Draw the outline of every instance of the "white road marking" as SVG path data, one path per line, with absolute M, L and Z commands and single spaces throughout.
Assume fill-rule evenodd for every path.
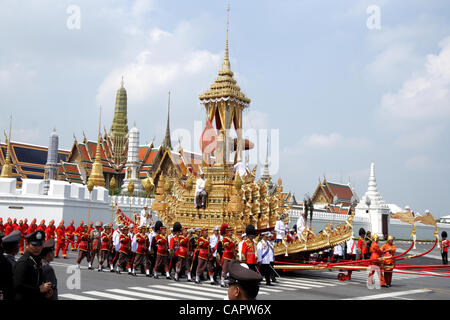
M 75 300 L 98 300 L 98 299 L 90 297 L 74 294 L 60 294 L 57 296 L 64 298 Z
M 311 287 L 303 286 L 295 284 L 295 285 L 288 284 L 284 284 L 280 282 L 279 282 L 275 284 L 275 287 L 292 288 L 294 289 L 292 290 L 299 289 L 312 289 Z
M 148 292 L 151 293 L 159 294 L 167 296 L 173 296 L 176 298 L 180 298 L 192 300 L 212 300 L 207 298 L 194 297 L 191 295 L 187 295 L 179 293 L 174 293 L 166 291 L 152 289 L 150 285 L 149 287 L 151 288 L 131 287 L 130 288 L 130 289 Z
M 279 280 L 280 283 L 283 283 L 295 285 L 297 284 L 300 285 L 304 285 L 314 287 L 335 286 L 337 284 L 325 283 L 321 283 L 313 282 L 302 280 L 289 280 L 291 281 L 283 280 Z
M 82 293 L 92 295 L 98 296 L 103 298 L 107 298 L 117 300 L 138 300 L 138 299 L 122 296 L 108 293 L 104 292 L 96 291 L 87 291 Z
M 357 297 L 342 299 L 343 300 L 371 300 L 375 299 L 392 298 L 406 295 L 423 293 L 427 292 L 431 292 L 433 290 L 425 289 L 416 289 L 418 290 L 401 291 L 397 292 L 385 293 L 381 294 L 358 297 Z
M 197 290 L 188 289 L 176 287 L 160 285 L 153 285 L 149 288 L 154 288 L 166 290 L 172 290 L 176 292 L 185 293 L 195 295 L 205 296 L 215 298 L 222 298 L 222 300 L 225 296 L 226 292 L 222 292 L 222 294 L 218 294 L 209 292 L 203 292 L 202 293 L 201 288 L 194 288 Z
M 126 290 L 118 289 L 108 289 L 107 291 L 113 292 L 125 295 L 129 295 L 141 298 L 157 300 L 176 300 L 168 297 L 163 297 L 155 295 L 144 293 Z

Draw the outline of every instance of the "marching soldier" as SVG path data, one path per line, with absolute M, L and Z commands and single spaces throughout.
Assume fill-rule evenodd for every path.
M 155 225 L 155 231 L 158 233 L 155 238 L 155 243 L 157 247 L 156 254 L 156 260 L 155 265 L 153 270 L 154 278 L 158 279 L 158 270 L 163 264 L 166 275 L 166 279 L 172 279 L 169 272 L 168 257 L 168 245 L 166 235 L 166 227 L 162 225 L 162 221 L 157 221 Z
M 118 261 L 116 267 L 116 273 L 120 275 L 120 268 L 124 269 L 124 271 L 126 267 L 128 270 L 128 274 L 131 274 L 130 258 L 131 240 L 129 236 L 129 228 L 128 226 L 124 226 L 122 230 L 122 232 L 120 236 L 120 244 Z
M 97 257 L 98 264 L 100 265 L 100 258 L 101 238 L 101 233 L 100 229 L 101 227 L 101 223 L 96 221 L 95 228 L 89 233 L 91 241 L 91 248 L 90 252 L 91 262 L 92 264 L 94 261 L 95 257 Z
M 45 224 L 45 219 L 42 219 L 40 223 L 36 230 L 40 230 L 45 232 L 47 227 Z
M 3 224 L 3 218 L 0 217 L 0 232 L 4 234 L 4 230 L 5 226 Z
M 208 274 L 210 278 L 211 285 L 215 284 L 214 276 L 216 270 L 220 264 L 217 261 L 218 258 L 220 262 L 220 256 L 218 253 L 219 249 L 220 251 L 222 246 L 221 242 L 223 238 L 219 233 L 220 230 L 219 226 L 215 226 L 213 230 L 213 234 L 209 238 L 209 245 L 211 249 L 211 252 L 209 256 L 208 265 Z
M 387 241 L 381 248 L 381 250 L 384 254 L 385 260 L 383 261 L 384 267 L 384 278 L 386 286 L 389 287 L 391 286 L 392 276 L 392 270 L 393 270 L 395 266 L 395 261 L 391 258 L 395 255 L 396 247 L 393 243 L 393 239 L 394 240 L 392 236 L 388 236 Z
M 136 253 L 133 264 L 132 273 L 133 276 L 136 276 L 136 267 L 144 263 L 145 272 L 147 276 L 149 276 L 150 268 L 150 262 L 147 254 L 149 246 L 149 239 L 146 233 L 146 226 L 142 224 L 139 228 L 139 233 L 135 235 L 135 240 L 137 244 Z
M 20 250 L 20 254 L 23 255 L 24 251 L 24 243 L 25 239 L 24 237 L 26 234 L 28 227 L 28 225 L 21 220 L 19 222 L 19 229 L 18 229 L 21 233 L 21 238 L 19 244 Z
M 242 248 L 242 258 L 243 262 L 247 264 L 250 269 L 256 272 L 257 254 L 256 248 L 254 243 L 254 239 L 256 235 L 256 231 L 254 226 L 249 224 L 246 228 L 246 234 L 249 238 L 243 243 Z
M 14 232 L 14 228 L 12 224 L 12 220 L 13 219 L 9 218 L 8 217 L 7 222 L 4 228 L 4 232 L 5 236 L 8 236 L 13 230 Z
M 61 248 L 62 250 L 62 254 L 63 258 L 67 258 L 66 249 L 66 230 L 64 226 L 64 220 L 62 220 L 59 225 L 56 229 L 56 234 L 57 238 L 56 245 L 56 249 L 55 258 L 58 258 L 58 255 Z
M 190 267 L 190 274 L 194 273 L 195 274 L 198 264 L 198 259 L 199 249 L 197 246 L 198 240 L 200 236 L 201 228 L 194 228 L 193 230 L 193 234 L 190 240 L 191 247 L 192 253 L 192 261 Z M 188 281 L 191 281 L 191 278 L 188 273 Z
M 70 244 L 71 246 L 71 251 L 76 251 L 75 240 L 75 233 L 74 220 L 71 220 L 70 225 L 66 227 L 66 234 L 67 238 L 65 250 L 67 251 L 69 247 Z
M 153 223 L 148 229 L 147 233 L 146 234 L 149 240 L 149 246 L 147 252 L 147 258 L 149 262 L 149 270 L 153 269 L 151 267 L 155 265 L 156 259 L 156 252 L 157 248 L 155 244 L 156 243 L 155 238 L 157 234 L 153 231 L 155 226 Z M 150 277 L 150 273 L 147 273 L 145 276 Z
M 174 279 L 175 281 L 179 281 L 179 274 L 185 261 L 187 253 L 188 247 L 188 240 L 185 236 L 180 234 L 182 231 L 182 226 L 179 222 L 175 222 L 173 229 L 174 235 L 171 239 L 170 244 L 170 254 L 176 258 L 175 272 Z
M 80 221 L 80 225 L 76 228 L 75 233 L 76 237 L 77 235 L 76 249 L 78 249 L 80 244 L 81 239 L 81 235 L 84 231 L 84 220 Z
M 232 237 L 232 233 L 233 229 L 227 225 L 226 228 L 225 236 L 223 238 L 223 246 L 224 250 L 222 258 L 222 264 L 221 283 L 221 287 L 226 287 L 225 282 L 225 277 L 228 272 L 229 272 L 229 268 L 230 264 L 235 258 L 236 243 L 233 241 Z
M 79 240 L 79 245 L 78 249 L 79 249 L 78 257 L 76 262 L 76 266 L 79 270 L 81 261 L 82 261 L 85 257 L 88 262 L 88 269 L 92 269 L 92 265 L 91 262 L 89 249 L 90 243 L 90 237 L 88 231 L 88 227 L 89 226 L 85 225 L 83 227 L 83 231 L 80 233 L 78 237 L 80 241 Z
M 27 235 L 31 234 L 32 233 L 37 230 L 36 219 L 34 218 L 31 222 L 31 223 L 28 228 L 26 234 Z
M 365 237 L 366 233 L 364 229 L 362 228 L 359 229 L 359 234 L 360 238 L 359 238 L 357 246 L 358 256 L 358 260 L 362 260 L 366 259 L 367 253 L 367 245 Z
M 111 225 L 105 225 L 104 231 L 101 233 L 100 240 L 101 241 L 100 254 L 98 270 L 100 272 L 104 271 L 103 270 L 103 264 L 106 260 L 110 267 L 110 271 L 113 272 L 113 265 L 111 260 L 112 242 Z
M 450 245 L 450 243 L 448 239 L 447 238 L 447 233 L 446 231 L 442 231 L 441 236 L 442 237 L 441 244 L 441 252 L 443 266 L 448 264 L 448 249 Z
M 190 228 L 187 232 L 188 246 L 188 250 L 186 258 L 186 269 L 187 277 L 188 277 L 187 281 L 190 282 L 192 281 L 191 271 L 191 267 L 193 264 L 193 260 L 195 241 L 196 241 L 194 238 L 195 234 L 194 233 L 194 229 Z
M 203 273 L 207 266 L 207 261 L 209 260 L 210 248 L 209 242 L 208 239 L 208 228 L 204 228 L 200 231 L 202 231 L 202 236 L 199 237 L 197 241 L 198 257 L 198 266 L 197 264 L 195 283 L 200 285 L 200 275 Z
M 54 220 L 52 220 L 49 222 L 49 226 L 45 229 L 46 236 L 46 240 L 55 239 L 55 233 L 56 227 L 54 225 Z
M 375 233 L 372 237 L 372 243 L 370 249 L 370 255 L 371 253 L 370 260 L 372 260 L 370 264 L 375 266 L 378 271 L 380 281 L 380 285 L 384 287 L 386 284 L 384 278 L 383 273 L 381 270 L 382 264 L 379 260 L 379 259 L 383 253 L 379 247 L 378 242 L 379 239 L 377 234 Z M 370 284 L 372 282 L 372 278 L 375 271 L 375 270 L 372 269 L 369 274 L 368 280 Z
M 114 254 L 112 262 L 114 266 L 117 262 L 118 256 L 119 256 L 120 244 L 120 236 L 122 233 L 123 229 L 123 225 L 121 224 L 119 224 L 117 228 L 114 231 L 112 236 L 113 248 L 113 252 Z

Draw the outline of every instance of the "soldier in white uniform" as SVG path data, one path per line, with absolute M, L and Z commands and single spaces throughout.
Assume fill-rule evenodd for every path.
M 333 249 L 333 253 L 332 262 L 339 262 L 343 257 L 343 244 L 337 244 Z
M 122 232 L 123 226 L 122 224 L 119 224 L 117 229 L 115 230 L 114 230 L 112 238 L 114 251 L 115 251 L 113 261 L 113 265 L 117 262 L 118 254 L 119 256 L 120 242 L 120 236 Z M 114 269 L 109 270 L 112 272 L 113 270 Z
M 275 227 L 276 237 L 276 243 L 281 242 L 285 236 L 287 232 L 286 230 L 286 226 L 284 222 L 284 219 L 287 217 L 283 214 L 282 214 L 279 219 L 276 223 Z
M 208 261 L 208 273 L 210 277 L 211 285 L 215 284 L 214 275 L 215 275 L 215 271 L 218 271 L 217 268 L 220 263 L 217 263 L 217 258 L 220 258 L 220 255 L 218 255 L 218 250 L 222 240 L 223 240 L 223 236 L 219 235 L 220 228 L 219 226 L 215 226 L 213 230 L 213 234 L 209 237 L 209 242 L 211 253 L 211 257 Z
M 266 285 L 271 286 L 271 268 L 270 263 L 272 259 L 271 252 L 273 255 L 273 248 L 270 243 L 269 239 L 271 232 L 264 232 L 262 240 L 258 242 L 257 248 L 258 266 L 259 264 L 261 274 L 265 277 L 266 281 Z

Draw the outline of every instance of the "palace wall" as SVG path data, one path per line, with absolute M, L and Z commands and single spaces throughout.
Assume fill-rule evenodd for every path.
M 2 217 L 5 224 L 8 217 L 19 220 L 27 218 L 29 224 L 35 217 L 38 225 L 42 219 L 45 219 L 47 225 L 52 218 L 57 226 L 62 218 L 67 226 L 73 218 L 76 224 L 81 220 L 87 222 L 89 217 L 91 221 L 103 221 L 105 224 L 111 222 L 113 215 L 112 200 L 119 205 L 120 209 L 129 217 L 130 201 L 132 210 L 133 211 L 139 212 L 147 202 L 146 198 L 120 196 L 109 196 L 108 190 L 102 187 L 95 187 L 92 192 L 91 197 L 91 201 L 89 203 L 89 192 L 86 186 L 80 184 L 61 181 L 51 180 L 48 195 L 43 195 L 44 180 L 38 179 L 23 179 L 22 189 L 16 189 L 16 179 L 0 178 L 0 217 Z M 148 198 L 149 208 L 151 202 Z

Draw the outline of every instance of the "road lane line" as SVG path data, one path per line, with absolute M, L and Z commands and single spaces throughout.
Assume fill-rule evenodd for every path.
M 151 293 L 160 294 L 164 296 L 171 296 L 179 299 L 184 298 L 182 299 L 197 300 L 212 300 L 207 298 L 194 297 L 190 295 L 187 295 L 179 293 L 174 293 L 166 291 L 153 289 L 151 287 L 153 286 L 149 286 L 149 288 L 135 287 L 130 287 L 130 289 L 148 292 Z
M 218 294 L 209 292 L 205 292 L 201 291 L 201 288 L 194 288 L 198 290 L 195 290 L 182 288 L 169 286 L 159 285 L 152 285 L 151 288 L 154 288 L 166 290 L 171 290 L 177 292 L 190 294 L 197 295 L 210 297 L 217 298 L 224 298 L 226 294 L 226 292 L 222 292 L 222 294 Z
M 355 297 L 343 299 L 341 300 L 371 300 L 375 299 L 392 298 L 406 295 L 422 293 L 428 292 L 432 292 L 432 290 L 426 289 L 419 289 L 415 290 L 403 291 L 387 293 L 359 297 Z
M 75 300 L 98 300 L 98 299 L 90 297 L 74 294 L 59 294 L 58 297 L 61 298 L 61 297 L 64 298 Z
M 118 289 L 108 289 L 107 291 L 113 292 L 125 295 L 129 295 L 134 296 L 140 298 L 150 299 L 155 300 L 176 300 L 168 297 L 163 297 L 155 295 L 144 293 L 126 290 Z
M 122 296 L 108 293 L 104 292 L 96 291 L 87 291 L 82 293 L 92 295 L 98 296 L 104 298 L 112 299 L 117 300 L 138 300 L 138 299 Z

